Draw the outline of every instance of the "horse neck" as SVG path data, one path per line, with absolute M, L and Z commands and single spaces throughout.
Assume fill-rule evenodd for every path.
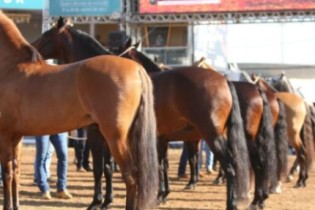
M 71 53 L 70 52 L 71 57 L 77 61 L 89 58 L 100 55 L 107 55 L 111 54 L 110 52 L 106 50 L 103 46 L 91 37 L 87 35 L 83 34 L 80 34 L 80 32 L 76 31 L 75 32 L 73 28 L 72 30 L 68 30 L 71 35 L 72 43 L 68 45 L 70 45 Z M 68 49 L 63 49 L 66 50 Z
M 1 53 L 1 61 L 2 65 L 4 64 L 8 64 L 12 63 L 15 64 L 30 61 L 32 61 L 34 55 L 33 54 L 33 50 L 29 43 L 27 42 L 18 30 L 14 24 L 9 22 L 10 21 L 5 22 L 3 19 L 0 23 L 0 44 L 2 52 Z M 0 19 L 2 18 L 0 15 Z
M 135 49 L 131 49 L 130 51 L 125 57 L 129 58 L 141 64 L 145 69 L 148 73 L 154 73 L 161 72 L 164 71 L 160 68 L 159 68 L 157 64 L 152 61 L 152 60 L 147 57 L 142 53 L 138 51 Z
M 268 86 L 267 82 L 263 81 L 264 80 L 259 79 L 256 84 L 263 90 L 267 92 L 275 93 L 278 92 L 278 91 L 269 85 Z

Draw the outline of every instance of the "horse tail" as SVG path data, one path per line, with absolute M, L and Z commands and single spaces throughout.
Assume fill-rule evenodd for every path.
M 236 171 L 236 177 L 237 195 L 239 200 L 245 200 L 248 198 L 249 186 L 249 167 L 250 169 L 249 160 L 249 155 L 244 131 L 243 122 L 241 115 L 240 107 L 236 90 L 234 84 L 228 80 L 228 83 L 232 97 L 233 102 L 232 106 L 232 110 L 229 117 L 229 121 L 228 142 L 227 144 L 229 149 L 231 152 L 234 159 L 233 161 L 235 165 Z
M 136 184 L 137 182 L 137 191 L 136 196 L 137 210 L 143 210 L 150 209 L 157 204 L 158 182 L 158 166 L 157 151 L 156 128 L 156 120 L 154 108 L 153 86 L 151 80 L 143 68 L 140 66 L 139 72 L 142 84 L 141 101 L 134 121 L 129 136 L 131 147 L 130 153 L 137 169 Z
M 289 142 L 287 129 L 286 116 L 285 108 L 281 100 L 277 99 L 279 107 L 279 113 L 274 130 L 275 140 L 276 144 L 277 164 L 277 174 L 278 180 L 281 180 L 281 177 L 286 176 L 287 172 L 288 162 L 288 142 Z
M 313 139 L 314 151 L 315 149 L 315 107 L 313 105 L 309 105 L 311 117 L 312 127 L 312 135 Z
M 258 89 L 263 102 L 263 111 L 262 118 L 260 124 L 259 130 L 259 134 L 257 138 L 257 143 L 258 153 L 261 154 L 261 159 L 263 168 L 262 171 L 262 176 L 264 180 L 265 185 L 264 186 L 268 187 L 269 182 L 276 184 L 278 182 L 277 175 L 277 170 L 276 149 L 274 133 L 272 125 L 272 117 L 269 102 L 266 95 L 264 91 L 259 88 Z M 269 190 L 265 189 L 267 191 Z
M 314 147 L 313 141 L 313 137 L 311 116 L 311 112 L 308 104 L 305 101 L 305 106 L 307 111 L 302 129 L 302 140 L 305 148 L 306 154 L 306 161 L 307 171 L 309 171 L 311 167 L 312 163 Z

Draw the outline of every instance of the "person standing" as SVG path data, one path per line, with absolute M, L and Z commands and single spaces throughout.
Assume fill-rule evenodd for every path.
M 46 168 L 47 159 L 49 160 L 48 156 L 50 149 L 50 143 L 52 144 L 56 152 L 57 158 L 57 185 L 56 183 L 57 190 L 56 197 L 63 199 L 69 199 L 73 197 L 67 190 L 67 178 L 68 156 L 68 140 L 67 133 L 59 133 L 61 134 L 39 136 L 35 137 L 36 141 L 36 161 L 35 159 L 37 177 L 36 181 L 39 188 L 41 192 L 41 196 L 45 199 L 51 199 L 50 187 L 48 181 L 48 176 Z
M 77 171 L 92 171 L 92 169 L 89 162 L 90 150 L 89 146 L 86 140 L 85 130 L 84 128 L 81 128 L 77 129 L 77 139 L 74 139 L 74 148 L 75 152 L 76 162 Z

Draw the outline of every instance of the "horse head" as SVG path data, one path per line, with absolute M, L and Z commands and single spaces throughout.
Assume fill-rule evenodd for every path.
M 60 17 L 59 18 L 56 23 L 54 23 L 50 29 L 43 33 L 43 35 L 38 39 L 31 44 L 40 52 L 40 54 L 46 59 L 56 59 L 60 60 L 61 56 L 60 53 L 64 52 L 66 48 L 61 48 L 60 44 L 59 43 L 64 41 L 62 40 L 69 40 L 70 38 L 69 34 L 68 34 L 66 29 L 70 26 L 70 20 L 66 18 Z

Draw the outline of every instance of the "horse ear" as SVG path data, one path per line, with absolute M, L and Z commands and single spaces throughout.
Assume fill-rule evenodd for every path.
M 62 28 L 65 24 L 65 19 L 64 18 L 60 16 L 57 22 L 57 27 L 58 29 Z
M 137 50 L 138 49 L 141 43 L 141 41 L 138 41 L 138 42 L 134 44 L 134 46 Z
M 283 71 L 282 70 L 280 77 L 280 79 L 283 79 L 284 75 L 285 77 L 285 72 Z
M 128 37 L 124 44 L 123 45 L 124 48 L 126 49 L 130 47 L 132 43 L 132 41 L 131 37 Z

